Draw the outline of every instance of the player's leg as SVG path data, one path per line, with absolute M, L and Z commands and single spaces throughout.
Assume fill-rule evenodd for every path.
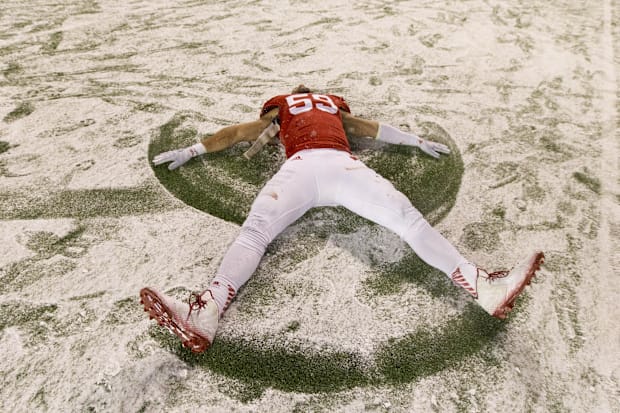
M 341 174 L 342 180 L 339 184 L 339 190 L 335 191 L 335 195 L 339 204 L 359 215 L 383 226 L 393 231 L 406 241 L 418 256 L 428 264 L 440 270 L 449 276 L 458 266 L 467 261 L 445 237 L 432 227 L 404 194 L 394 188 L 391 182 L 381 176 L 358 160 L 349 158 L 344 166 L 345 172 Z
M 314 181 L 304 168 L 305 166 L 302 160 L 295 161 L 289 160 L 282 168 L 263 188 L 255 200 L 248 216 L 241 228 L 239 234 L 227 251 L 209 288 L 218 304 L 221 314 L 225 311 L 238 290 L 244 285 L 255 271 L 260 262 L 268 245 L 286 228 L 298 219 L 316 203 L 316 197 Z
M 430 265 L 442 271 L 456 283 L 468 291 L 488 313 L 503 319 L 512 308 L 516 297 L 530 281 L 541 264 L 543 257 L 542 253 L 536 252 L 510 272 L 506 271 L 488 273 L 465 259 L 453 245 L 425 220 L 419 211 L 414 207 L 406 196 L 394 188 L 392 184 L 359 161 L 349 158 L 343 166 L 345 172 L 340 174 L 342 181 L 337 184 L 338 189 L 333 191 L 334 201 L 356 213 L 393 231 L 403 238 L 420 258 Z
M 182 302 L 150 288 L 143 288 L 140 293 L 142 302 L 150 317 L 179 337 L 185 346 L 196 352 L 203 352 L 210 346 L 214 338 L 220 318 L 241 286 L 245 284 L 257 267 L 267 246 L 278 234 L 312 207 L 316 199 L 314 180 L 305 172 L 303 162 L 291 164 L 290 159 L 260 192 L 253 204 L 249 215 L 242 227 L 239 234 L 226 253 L 215 276 L 207 290 L 200 293 L 193 293 L 189 303 Z

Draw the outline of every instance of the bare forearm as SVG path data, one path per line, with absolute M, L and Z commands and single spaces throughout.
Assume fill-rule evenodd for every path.
M 346 133 L 349 135 L 356 137 L 369 137 L 374 138 L 377 136 L 379 128 L 379 123 L 375 121 L 358 118 L 348 113 L 343 111 L 342 114 L 343 125 Z
M 251 122 L 233 125 L 224 128 L 218 131 L 213 135 L 205 138 L 201 141 L 207 152 L 215 152 L 224 150 L 242 141 L 254 141 L 266 127 L 268 127 L 271 121 L 277 114 L 277 109 L 263 116 L 258 120 Z
M 205 138 L 201 141 L 208 153 L 224 150 L 242 141 L 251 141 L 255 139 L 266 126 L 270 125 L 259 120 L 252 122 L 229 126 L 220 130 L 213 135 Z

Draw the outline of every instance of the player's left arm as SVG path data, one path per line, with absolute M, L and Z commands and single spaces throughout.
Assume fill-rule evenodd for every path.
M 345 111 L 341 110 L 343 125 L 346 133 L 356 137 L 368 137 L 393 144 L 399 144 L 418 147 L 423 151 L 433 157 L 439 158 L 441 153 L 447 154 L 451 151 L 446 145 L 424 139 L 412 133 L 407 133 L 388 125 L 375 121 L 358 118 Z
M 356 137 L 376 137 L 378 133 L 379 129 L 379 123 L 375 121 L 358 118 L 343 110 L 340 111 L 342 118 L 343 126 L 347 134 Z

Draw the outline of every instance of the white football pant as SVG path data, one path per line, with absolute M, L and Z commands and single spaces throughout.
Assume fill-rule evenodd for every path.
M 270 242 L 312 207 L 325 206 L 342 206 L 367 219 L 391 230 L 401 237 L 423 261 L 449 275 L 460 265 L 468 261 L 441 234 L 428 224 L 419 211 L 414 208 L 406 196 L 394 188 L 392 184 L 347 152 L 331 149 L 311 149 L 301 151 L 290 157 L 260 192 L 253 204 L 249 215 L 241 228 L 240 233 L 223 258 L 216 278 L 224 279 L 237 291 L 253 274 Z

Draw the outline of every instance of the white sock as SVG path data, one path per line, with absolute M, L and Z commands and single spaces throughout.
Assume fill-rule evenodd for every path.
M 478 298 L 478 294 L 477 281 L 478 272 L 477 268 L 474 264 L 467 262 L 462 262 L 459 266 L 455 268 L 450 277 L 455 284 L 461 287 L 471 294 L 474 298 Z
M 476 288 L 477 276 L 477 267 L 473 264 L 468 262 L 464 262 L 458 266 L 461 273 L 467 282 L 474 288 Z
M 211 282 L 208 290 L 211 292 L 212 296 L 218 307 L 219 317 L 221 318 L 223 314 L 226 310 L 230 304 L 230 303 L 236 294 L 236 290 L 230 280 L 224 276 L 220 275 L 216 275 Z

